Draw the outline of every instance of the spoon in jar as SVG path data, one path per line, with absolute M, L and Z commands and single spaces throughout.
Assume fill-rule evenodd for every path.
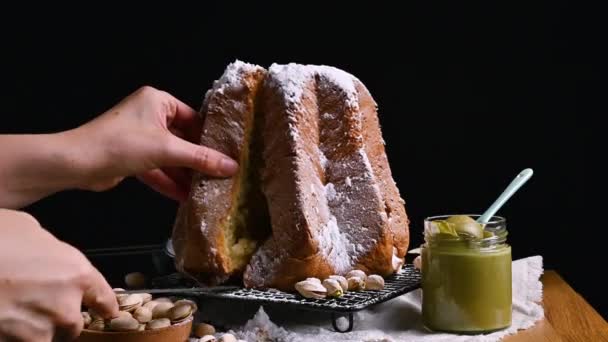
M 487 224 L 489 220 L 510 198 L 521 186 L 528 181 L 533 174 L 533 169 L 527 168 L 520 172 L 515 178 L 503 192 L 495 201 L 477 220 L 477 222 L 483 224 Z

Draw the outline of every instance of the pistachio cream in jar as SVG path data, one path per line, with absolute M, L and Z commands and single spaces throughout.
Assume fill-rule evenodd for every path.
M 459 333 L 484 333 L 503 329 L 511 326 L 512 300 L 512 263 L 511 248 L 507 243 L 506 219 L 499 217 L 492 217 L 487 224 L 480 224 L 475 221 L 479 216 L 475 215 L 447 215 L 430 217 L 425 220 L 424 244 L 420 247 L 423 297 L 422 306 L 423 323 L 429 330 Z

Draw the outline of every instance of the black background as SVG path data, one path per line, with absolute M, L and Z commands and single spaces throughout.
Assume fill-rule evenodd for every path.
M 494 4 L 471 8 L 426 5 L 387 6 L 357 5 L 312 8 L 302 2 L 276 7 L 206 5 L 201 9 L 163 8 L 151 15 L 143 11 L 124 14 L 123 8 L 111 8 L 110 14 L 92 8 L 63 16 L 3 12 L 1 67 L 5 89 L 1 95 L 1 133 L 36 133 L 60 131 L 79 125 L 98 115 L 143 84 L 168 91 L 198 110 L 204 93 L 229 62 L 238 59 L 262 65 L 291 62 L 333 65 L 354 74 L 366 84 L 377 101 L 389 160 L 412 222 L 412 245 L 420 244 L 423 217 L 434 214 L 483 212 L 521 169 L 534 168 L 534 176 L 499 213 L 507 218 L 514 258 L 543 255 L 546 269 L 555 269 L 606 317 L 606 300 L 588 268 L 581 246 L 591 246 L 583 225 L 585 136 L 582 128 L 587 113 L 585 98 L 594 94 L 597 83 L 592 22 L 584 11 L 566 2 L 552 2 L 545 6 L 503 7 Z M 114 189 L 104 193 L 72 191 L 57 194 L 26 208 L 56 235 L 82 249 L 162 242 L 169 236 L 177 205 L 130 178 Z

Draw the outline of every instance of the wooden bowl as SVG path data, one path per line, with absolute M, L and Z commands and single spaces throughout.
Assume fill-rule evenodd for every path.
M 76 340 L 78 342 L 105 342 L 109 341 L 116 342 L 183 342 L 188 341 L 191 332 L 193 320 L 191 319 L 186 321 L 178 323 L 162 329 L 138 331 L 120 332 L 115 332 L 97 331 L 84 329 Z

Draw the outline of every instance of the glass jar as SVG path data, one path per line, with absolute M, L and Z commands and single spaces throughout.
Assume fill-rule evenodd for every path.
M 421 248 L 421 264 L 423 298 L 422 303 L 423 324 L 429 330 L 459 333 L 484 333 L 503 329 L 511 326 L 512 304 L 512 264 L 511 247 L 507 243 L 507 233 L 505 218 L 494 216 L 484 227 L 483 238 L 473 238 L 466 235 L 453 236 L 446 234 L 430 234 L 432 221 L 448 219 L 451 215 L 430 217 L 425 220 L 425 241 Z M 480 215 L 467 215 L 476 220 Z

